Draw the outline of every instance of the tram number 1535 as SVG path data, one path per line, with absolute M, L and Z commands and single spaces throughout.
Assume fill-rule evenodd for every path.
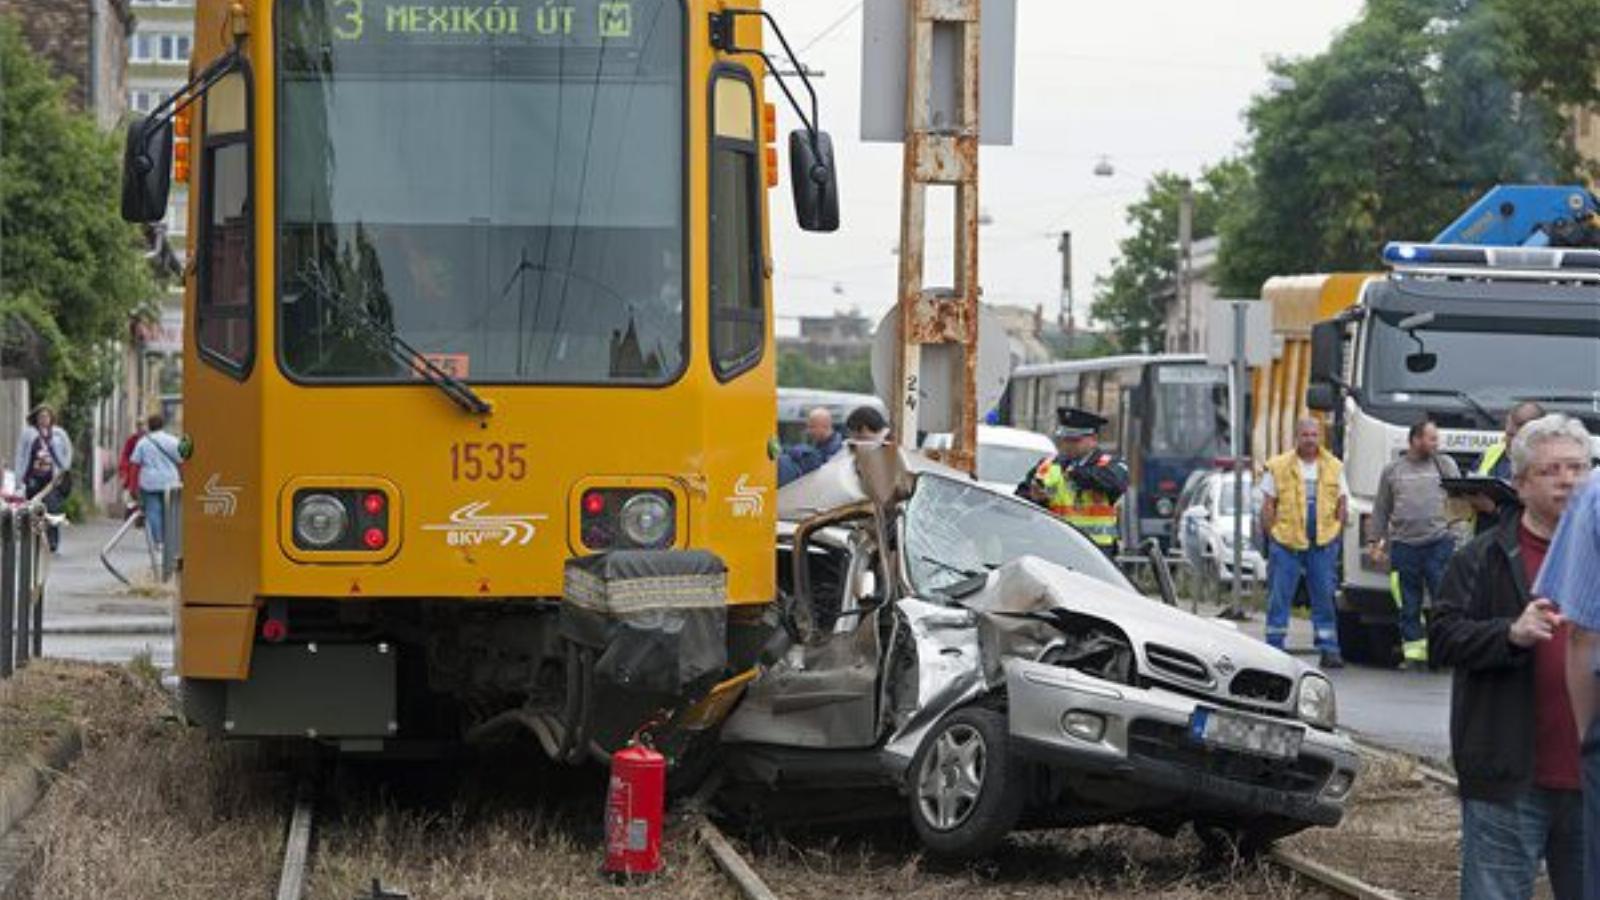
M 451 480 L 456 481 L 480 481 L 523 480 L 527 475 L 526 445 L 521 443 L 484 443 L 469 442 L 452 444 L 450 451 Z

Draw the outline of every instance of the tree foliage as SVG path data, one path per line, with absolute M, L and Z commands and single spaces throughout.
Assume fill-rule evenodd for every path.
M 1253 296 L 1267 277 L 1300 272 L 1372 269 L 1386 240 L 1428 238 L 1449 223 L 1485 190 L 1497 183 L 1570 181 L 1577 176 L 1577 160 L 1568 143 L 1562 104 L 1594 100 L 1599 0 L 1553 0 L 1549 5 L 1518 0 L 1370 0 L 1361 18 L 1339 35 L 1326 52 L 1307 59 L 1274 63 L 1275 80 L 1288 88 L 1255 98 L 1246 114 L 1251 139 L 1245 159 L 1249 174 L 1220 217 L 1219 281 L 1224 292 Z M 1587 46 L 1566 29 L 1589 38 Z
M 1091 313 L 1096 320 L 1106 326 L 1119 347 L 1126 351 L 1163 347 L 1165 338 L 1164 317 L 1175 292 L 1178 269 L 1179 208 L 1186 181 L 1176 173 L 1161 172 L 1150 178 L 1143 198 L 1128 208 L 1125 219 L 1134 232 L 1122 241 L 1110 275 L 1098 278 Z M 1249 174 L 1241 162 L 1229 161 L 1205 170 L 1193 188 L 1195 205 L 1191 237 L 1197 241 L 1215 234 L 1223 210 Z
M 36 355 L 38 364 L 28 368 L 34 396 L 62 406 L 66 423 L 80 434 L 90 405 L 111 387 L 117 343 L 127 334 L 130 317 L 156 294 L 138 230 L 119 219 L 119 149 L 114 138 L 98 130 L 90 116 L 71 109 L 62 84 L 52 77 L 41 60 L 29 50 L 14 22 L 0 15 L 0 214 L 0 340 L 7 357 Z
M 864 356 L 857 360 L 851 360 L 832 367 L 813 361 L 802 352 L 793 350 L 785 350 L 780 353 L 778 360 L 778 382 L 779 386 L 873 394 L 870 360 Z

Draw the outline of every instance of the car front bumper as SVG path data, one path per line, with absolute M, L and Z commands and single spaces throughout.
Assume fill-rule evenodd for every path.
M 1356 748 L 1347 736 L 1306 726 L 1298 757 L 1291 760 L 1276 760 L 1202 746 L 1188 737 L 1191 717 L 1197 707 L 1227 708 L 1159 688 L 1141 688 L 1110 682 L 1062 667 L 1010 658 L 1005 662 L 1010 732 L 1019 752 L 1054 769 L 1117 779 L 1145 790 L 1130 794 L 1130 807 L 1179 806 L 1199 818 L 1271 819 L 1323 826 L 1336 825 L 1341 819 L 1360 765 Z M 1068 733 L 1063 723 L 1068 712 L 1100 717 L 1104 731 L 1095 741 Z

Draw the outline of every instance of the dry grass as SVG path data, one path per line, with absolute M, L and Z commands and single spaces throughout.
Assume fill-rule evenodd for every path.
M 106 694 L 114 692 L 127 677 L 112 668 L 84 666 L 47 660 L 35 660 L 11 678 L 0 682 L 0 772 L 44 751 L 55 738 L 66 731 L 73 722 L 92 717 L 106 705 Z
M 993 857 L 969 865 L 951 864 L 921 856 L 908 829 L 891 828 L 869 836 L 855 832 L 755 839 L 755 867 L 788 900 L 836 900 L 841 897 L 878 898 L 916 897 L 931 900 L 995 900 L 1018 897 L 1088 898 L 1169 898 L 1173 900 L 1206 897 L 1296 898 L 1329 896 L 1317 886 L 1266 862 L 1244 862 L 1220 866 L 1206 856 L 1198 840 L 1188 836 L 1168 839 L 1143 829 L 1111 826 L 1081 829 L 1032 832 L 1013 836 Z
M 145 664 L 124 669 L 43 663 L 0 689 L 0 745 L 33 748 L 75 718 L 87 722 L 85 756 L 55 787 L 28 826 L 42 843 L 27 898 L 121 897 L 184 900 L 269 896 L 276 877 L 293 780 L 282 768 L 238 746 L 217 744 L 171 720 L 168 701 Z M 329 771 L 319 823 L 311 897 L 346 900 L 369 888 L 374 878 L 428 900 L 558 897 L 735 898 L 684 823 L 669 827 L 665 874 L 644 887 L 617 888 L 600 877 L 602 777 L 594 770 L 563 770 L 542 764 L 531 747 L 507 755 L 475 756 L 442 763 L 342 764 Z M 967 866 L 924 858 L 907 826 L 886 826 L 746 834 L 744 847 L 757 870 L 781 896 L 795 900 L 908 897 L 955 900 L 1043 897 L 1329 897 L 1321 888 L 1269 864 L 1250 862 L 1218 867 L 1191 835 L 1168 839 L 1136 828 L 1108 827 L 1018 834 L 992 858 Z M 1453 895 L 1459 822 L 1454 799 L 1398 758 L 1371 760 L 1345 826 L 1298 835 L 1290 847 L 1409 897 Z
M 1289 848 L 1404 897 L 1431 898 L 1455 897 L 1458 893 L 1460 820 L 1458 800 L 1450 789 L 1425 778 L 1414 762 L 1399 756 L 1367 757 L 1345 820 L 1338 829 L 1309 831 L 1285 843 Z
M 311 898 L 350 898 L 379 878 L 385 887 L 405 889 L 413 896 L 433 900 L 508 900 L 541 897 L 683 898 L 687 900 L 712 900 L 737 896 L 712 867 L 688 830 L 677 826 L 669 831 L 664 871 L 657 879 L 642 886 L 621 888 L 603 879 L 599 872 L 603 852 L 597 835 L 576 834 L 569 824 L 537 812 L 510 812 L 480 816 L 459 808 L 436 814 L 392 810 L 338 825 L 326 832 L 318 848 Z
M 157 685 L 127 669 L 51 664 L 63 670 L 64 680 L 94 685 L 81 704 L 87 740 L 83 757 L 54 786 L 27 824 L 40 846 L 25 896 L 41 900 L 80 900 L 88 897 L 171 898 L 175 900 L 267 895 L 281 838 L 282 811 L 276 808 L 270 784 L 247 755 L 216 745 L 171 720 L 168 699 Z

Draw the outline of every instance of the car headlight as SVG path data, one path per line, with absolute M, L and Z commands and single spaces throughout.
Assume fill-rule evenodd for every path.
M 295 533 L 303 545 L 312 548 L 325 548 L 338 543 L 344 538 L 349 526 L 349 515 L 343 503 L 336 497 L 326 494 L 310 494 L 300 500 L 294 514 Z
M 647 548 L 661 546 L 670 540 L 673 523 L 672 509 L 667 500 L 658 494 L 640 494 L 628 500 L 622 507 L 620 518 L 622 529 L 629 542 L 636 546 Z
M 1318 727 L 1331 729 L 1336 726 L 1337 719 L 1335 693 L 1333 686 L 1329 680 L 1319 674 L 1307 674 L 1301 678 L 1298 700 L 1298 715 L 1303 721 Z

